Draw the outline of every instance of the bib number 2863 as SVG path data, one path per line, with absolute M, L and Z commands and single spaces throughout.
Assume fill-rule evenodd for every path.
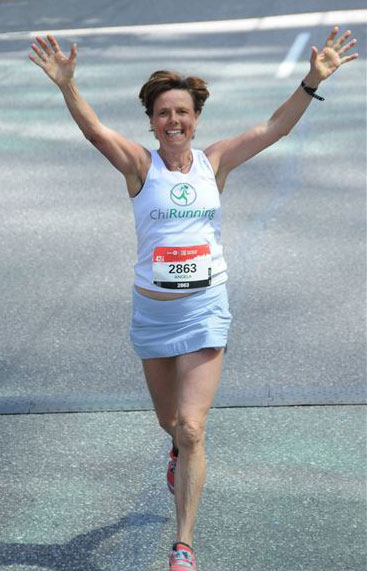
M 155 284 L 161 287 L 171 289 L 181 289 L 207 287 L 211 282 L 211 253 L 209 244 L 204 244 L 200 245 L 180 246 L 159 246 L 155 248 L 153 255 L 153 280 Z

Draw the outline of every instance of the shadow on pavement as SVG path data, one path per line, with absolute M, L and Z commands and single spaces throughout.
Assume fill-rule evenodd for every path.
M 92 561 L 93 554 L 100 544 L 125 529 L 132 528 L 139 528 L 152 524 L 165 524 L 169 518 L 160 516 L 148 512 L 146 513 L 131 513 L 114 524 L 93 530 L 87 533 L 78 535 L 67 543 L 63 544 L 36 544 L 8 543 L 0 542 L 0 566 L 19 565 L 29 565 L 46 568 L 79 571 L 100 571 L 101 567 Z M 129 541 L 122 546 L 123 552 L 121 560 L 116 562 L 116 566 L 121 566 L 123 560 L 125 568 L 136 555 L 136 546 Z

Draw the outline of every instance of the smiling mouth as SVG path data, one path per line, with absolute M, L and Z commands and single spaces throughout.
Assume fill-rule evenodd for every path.
M 173 136 L 183 134 L 183 131 L 181 130 L 167 130 L 166 133 L 168 136 Z

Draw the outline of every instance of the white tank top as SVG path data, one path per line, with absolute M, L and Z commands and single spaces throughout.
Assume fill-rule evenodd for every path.
M 221 210 L 220 197 L 213 169 L 206 155 L 201 150 L 192 150 L 193 162 L 189 172 L 169 171 L 157 151 L 150 151 L 152 160 L 145 182 L 140 192 L 132 198 L 137 238 L 137 250 L 138 260 L 134 267 L 136 285 L 152 291 L 165 291 L 187 289 L 196 291 L 222 284 L 228 279 L 221 241 Z

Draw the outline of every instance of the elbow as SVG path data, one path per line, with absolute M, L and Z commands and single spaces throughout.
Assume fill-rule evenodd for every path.
M 101 138 L 99 134 L 95 131 L 91 130 L 90 132 L 89 130 L 83 132 L 85 138 L 94 146 L 98 148 L 101 142 Z
M 284 137 L 290 134 L 290 133 L 292 129 L 290 128 L 287 130 L 282 132 L 282 135 L 281 133 L 280 138 Z
M 87 121 L 83 126 L 82 131 L 85 138 L 95 146 L 97 146 L 102 142 L 104 132 L 103 127 L 98 121 Z
M 291 127 L 289 127 L 273 120 L 268 121 L 268 127 L 272 133 L 272 135 L 275 141 L 277 141 L 288 135 L 291 131 Z
M 279 139 L 280 139 L 290 134 L 292 128 L 284 125 L 281 126 L 279 125 L 276 131 L 276 133 Z
M 292 129 L 281 129 L 276 132 L 276 140 L 279 140 L 286 136 L 290 134 L 291 130 Z

